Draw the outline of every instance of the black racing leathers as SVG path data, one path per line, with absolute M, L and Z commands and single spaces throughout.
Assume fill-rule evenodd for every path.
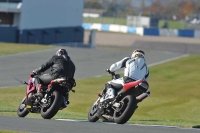
M 66 60 L 63 56 L 60 56 L 54 55 L 48 62 L 42 65 L 41 66 L 38 70 L 40 71 L 38 72 L 43 72 L 50 68 L 51 66 L 51 71 L 50 75 L 55 79 L 60 77 L 73 78 L 74 76 L 75 70 L 75 66 L 73 62 L 72 61 L 68 55 Z

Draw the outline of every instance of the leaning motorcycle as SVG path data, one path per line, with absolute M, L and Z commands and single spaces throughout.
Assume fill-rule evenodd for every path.
M 90 109 L 88 113 L 88 120 L 91 122 L 95 122 L 101 119 L 104 121 L 108 121 L 117 123 L 118 124 L 123 124 L 127 122 L 131 117 L 138 106 L 137 107 L 138 102 L 136 99 L 136 98 L 138 95 L 138 91 L 140 91 L 138 86 L 143 85 L 148 85 L 148 83 L 146 81 L 142 80 L 137 80 L 137 81 L 126 83 L 120 91 L 116 92 L 115 91 L 116 96 L 113 98 L 109 98 L 113 93 L 114 92 L 110 92 L 114 89 L 111 89 L 107 88 L 105 93 L 103 90 L 102 93 L 97 96 L 99 96 Z M 120 78 L 120 75 L 115 73 L 108 70 L 107 71 L 108 73 L 112 75 L 112 79 L 114 80 Z M 113 88 L 114 88 L 114 86 L 110 86 Z
M 35 97 L 35 95 L 33 95 L 37 93 L 36 87 L 34 83 L 35 77 L 34 79 L 34 75 L 31 74 L 29 78 L 28 82 L 23 81 L 25 82 L 22 83 L 26 84 L 26 95 L 22 100 L 19 105 L 17 112 L 18 116 L 20 117 L 24 117 L 29 113 L 40 113 L 43 118 L 46 119 L 50 119 L 55 116 L 58 111 L 63 109 L 64 95 L 68 95 L 66 94 L 70 92 L 68 91 L 76 92 L 70 88 L 77 86 L 76 85 L 76 83 L 74 79 L 71 80 L 63 78 L 59 78 L 51 81 L 52 82 L 48 85 L 42 85 L 41 90 L 43 97 Z

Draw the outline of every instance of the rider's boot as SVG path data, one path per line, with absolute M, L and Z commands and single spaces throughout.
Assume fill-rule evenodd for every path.
M 68 100 L 69 96 L 69 94 L 67 93 L 63 95 L 63 99 L 64 97 L 63 102 L 60 109 L 66 108 L 70 103 Z
M 41 84 L 37 84 L 37 92 L 34 96 L 41 98 L 43 97 L 43 95 L 41 91 Z

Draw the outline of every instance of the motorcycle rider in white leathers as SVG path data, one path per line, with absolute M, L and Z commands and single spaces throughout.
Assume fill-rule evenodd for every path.
M 144 51 L 138 49 L 134 51 L 133 52 L 131 57 L 126 57 L 119 61 L 115 63 L 110 66 L 109 71 L 114 72 L 118 69 L 122 68 L 126 68 L 124 70 L 124 77 L 110 81 L 107 83 L 104 91 L 109 95 L 109 98 L 114 98 L 116 94 L 115 92 L 118 91 L 120 91 L 115 89 L 120 87 L 122 90 L 123 85 L 126 83 L 138 80 L 144 80 L 148 83 L 146 84 L 140 84 L 138 87 L 140 88 L 137 96 L 136 95 L 136 99 L 139 103 L 140 102 L 144 99 L 150 95 L 150 93 L 148 90 L 148 86 L 149 70 L 146 64 Z

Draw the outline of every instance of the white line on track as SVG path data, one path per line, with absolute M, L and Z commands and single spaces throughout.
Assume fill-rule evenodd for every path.
M 175 60 L 186 57 L 190 56 L 188 55 L 190 54 L 186 54 L 184 55 L 183 55 L 169 59 L 158 62 L 154 63 L 148 65 L 149 67 L 161 64 Z
M 162 125 L 152 125 L 138 124 L 123 124 L 126 126 L 141 126 L 150 127 L 154 127 L 169 128 L 175 128 L 187 130 L 200 130 L 200 129 L 196 128 L 184 128 L 176 126 L 172 126 Z M 79 120 L 65 119 L 57 119 L 55 120 L 65 121 L 80 122 L 88 122 L 89 124 L 89 121 L 87 120 Z M 95 122 L 98 124 L 115 124 L 117 123 L 109 122 Z

